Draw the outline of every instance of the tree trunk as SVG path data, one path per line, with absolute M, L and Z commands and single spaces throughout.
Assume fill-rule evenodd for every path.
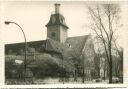
M 77 70 L 75 68 L 74 73 L 74 81 L 77 81 Z
M 109 45 L 109 54 L 110 58 L 109 63 L 110 61 L 109 66 L 109 83 L 112 83 L 112 61 L 111 48 L 111 42 Z
M 85 77 L 84 68 L 83 69 L 83 74 L 82 83 L 84 83 L 85 79 L 84 81 Z
M 105 75 L 106 72 L 104 67 L 104 82 L 106 78 L 105 79 L 106 73 Z
M 109 68 L 110 66 L 109 73 L 109 83 L 112 83 L 112 63 L 110 62 Z

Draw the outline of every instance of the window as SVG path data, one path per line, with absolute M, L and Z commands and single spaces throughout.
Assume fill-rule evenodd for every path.
M 71 44 L 69 44 L 69 47 L 71 47 Z
M 51 36 L 52 34 L 52 37 L 55 37 L 55 32 L 52 32 Z
M 61 21 L 63 24 L 63 19 L 61 17 Z
M 67 44 L 69 48 L 71 48 L 71 44 L 67 43 L 69 44 Z

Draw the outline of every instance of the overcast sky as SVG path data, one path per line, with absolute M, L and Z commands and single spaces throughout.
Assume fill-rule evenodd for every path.
M 4 10 L 4 16 L 5 20 L 13 21 L 18 23 L 23 29 L 26 35 L 27 41 L 31 41 L 42 40 L 46 39 L 47 28 L 45 26 L 48 22 L 50 18 L 51 13 L 55 12 L 54 11 L 54 5 L 55 3 L 59 3 L 61 4 L 60 9 L 60 13 L 65 17 L 66 23 L 69 27 L 68 31 L 68 35 L 69 37 L 73 36 L 77 36 L 89 34 L 91 33 L 90 29 L 85 25 L 87 25 L 89 21 L 85 2 L 50 2 L 45 2 L 37 1 L 39 2 L 33 1 L 34 2 L 24 1 L 18 1 L 16 2 L 4 2 L 3 6 Z M 4 25 L 4 30 L 2 34 L 4 36 L 3 39 L 5 43 L 13 43 L 22 42 L 24 41 L 22 32 L 19 29 L 16 25 L 12 24 L 8 25 Z M 119 41 L 122 37 L 122 33 L 120 33 Z

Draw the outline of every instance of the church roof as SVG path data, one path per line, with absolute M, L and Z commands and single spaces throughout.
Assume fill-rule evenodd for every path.
M 25 47 L 25 43 L 23 42 L 19 43 L 17 43 L 7 44 L 5 46 L 5 53 L 7 54 L 10 49 L 12 53 L 17 53 L 20 49 L 24 49 Z M 46 44 L 46 40 L 40 40 L 38 41 L 33 41 L 27 42 L 27 46 L 30 47 L 35 48 L 35 50 L 40 51 L 41 50 L 40 47 L 44 46 L 41 44 Z
M 70 56 L 71 51 L 72 52 L 76 52 L 77 55 L 75 56 L 80 56 L 86 42 L 86 41 L 89 37 L 89 35 L 84 35 L 86 36 L 81 36 L 71 37 L 67 38 L 66 42 L 65 43 L 61 43 L 57 41 L 51 39 L 36 41 L 27 42 L 28 46 L 28 47 L 32 48 L 36 48 L 34 49 L 38 52 L 42 52 L 43 49 L 44 51 L 43 47 L 44 49 L 45 47 L 45 51 L 53 52 L 62 53 L 66 56 Z M 6 55 L 9 50 L 10 50 L 14 53 L 19 53 L 17 52 L 21 49 L 24 49 L 25 47 L 25 43 L 16 43 L 12 44 L 7 44 L 5 45 L 5 49 Z
M 70 45 L 73 49 L 77 49 L 77 51 L 80 50 L 82 50 L 84 46 L 87 39 L 88 39 L 89 35 L 84 35 L 86 36 L 81 36 L 71 37 L 67 38 L 66 42 L 64 43 L 69 44 L 69 47 Z
M 65 22 L 65 18 L 62 16 L 64 15 L 62 15 L 58 13 L 59 14 L 52 14 L 50 18 L 50 20 L 46 26 L 46 27 L 49 26 L 61 25 L 67 28 L 68 28 L 68 27 Z
M 55 51 L 59 53 L 61 53 L 63 50 L 64 49 L 69 47 L 64 44 L 66 43 L 61 43 L 57 41 L 51 39 L 47 39 L 46 50 Z
M 66 51 L 66 54 L 65 54 L 67 57 L 76 56 L 76 57 L 79 56 L 77 57 L 81 56 L 82 51 L 85 45 L 86 44 L 88 43 L 86 42 L 88 38 L 89 40 L 90 35 L 84 35 L 86 36 L 81 36 L 71 37 L 67 38 L 66 42 L 65 42 L 68 46 L 69 44 L 70 50 Z

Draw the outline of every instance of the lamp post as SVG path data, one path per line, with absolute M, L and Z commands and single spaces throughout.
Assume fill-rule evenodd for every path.
M 20 25 L 19 25 L 15 22 L 9 21 L 5 21 L 5 24 L 8 25 L 11 23 L 17 25 L 19 27 L 23 34 L 25 42 L 25 54 L 24 67 L 24 81 L 26 81 L 26 66 L 27 68 L 26 64 L 27 54 L 27 42 L 26 38 L 25 33 Z

